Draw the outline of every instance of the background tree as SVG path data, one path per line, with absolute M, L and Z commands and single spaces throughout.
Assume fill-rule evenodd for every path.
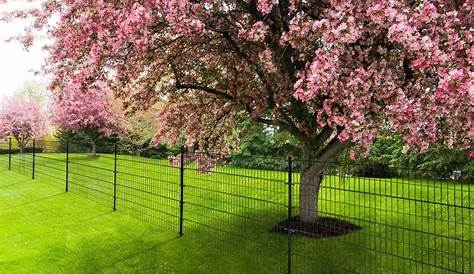
M 118 137 L 121 147 L 126 149 L 131 152 L 136 154 L 137 156 L 141 156 L 141 150 L 150 147 L 150 143 L 157 129 L 156 117 L 154 112 L 137 112 L 125 116 L 119 120 L 119 125 L 122 130 L 120 135 Z
M 112 111 L 111 106 L 107 98 L 105 89 L 101 86 L 97 86 L 92 87 L 86 91 L 81 91 L 77 86 L 71 85 L 69 89 L 56 93 L 53 99 L 52 116 L 52 122 L 60 131 L 86 135 L 92 147 L 92 155 L 96 157 L 97 149 L 97 142 L 104 136 L 109 136 L 114 132 L 118 131 L 119 127 L 115 122 L 115 116 Z
M 15 12 L 18 17 L 35 17 L 33 29 L 48 29 L 51 36 L 49 70 L 55 75 L 51 88 L 61 90 L 65 83 L 74 82 L 86 91 L 95 81 L 107 81 L 117 95 L 125 99 L 131 107 L 146 108 L 161 100 L 165 104 L 159 116 L 161 128 L 155 138 L 175 141 L 184 136 L 188 145 L 198 143 L 201 151 L 219 148 L 224 152 L 235 139 L 235 123 L 243 117 L 249 117 L 259 123 L 283 128 L 299 139 L 302 158 L 300 193 L 300 216 L 304 222 L 316 222 L 318 198 L 324 163 L 334 158 L 350 145 L 359 146 L 364 156 L 381 128 L 401 134 L 407 150 L 426 151 L 432 143 L 442 143 L 450 148 L 468 146 L 474 137 L 473 68 L 472 2 L 468 0 L 401 1 L 361 0 L 346 1 L 334 0 L 313 1 L 297 0 L 214 0 L 198 1 L 172 0 L 115 1 L 45 1 L 41 8 Z M 28 32 L 22 40 L 31 45 L 32 35 Z
M 474 163 L 470 154 L 473 148 L 463 149 L 449 149 L 439 144 L 435 144 L 423 153 L 404 152 L 404 142 L 400 136 L 383 134 L 378 136 L 372 147 L 368 156 L 364 159 L 356 160 L 360 164 L 360 169 L 355 171 L 354 175 L 363 176 L 374 172 L 369 168 L 376 167 L 375 171 L 378 172 L 379 177 L 392 177 L 404 174 L 396 174 L 397 169 L 391 167 L 401 168 L 407 170 L 418 170 L 425 177 L 436 179 L 461 179 L 471 181 L 474 179 Z
M 300 157 L 299 143 L 297 139 L 286 131 L 273 127 L 264 126 L 251 120 L 246 120 L 238 124 L 238 129 L 242 137 L 240 138 L 238 151 L 233 153 L 231 159 L 231 164 L 235 166 L 246 168 L 253 168 L 273 170 L 283 170 L 287 169 L 287 160 L 282 155 Z M 299 166 L 295 165 L 296 169 Z
M 31 139 L 41 137 L 47 133 L 47 117 L 41 108 L 40 104 L 34 100 L 18 96 L 14 96 L 6 99 L 0 107 L 0 139 L 8 137 L 13 137 L 17 142 L 21 153 L 22 153 Z
M 24 82 L 20 88 L 16 91 L 16 94 L 23 97 L 29 98 L 32 100 L 34 100 L 42 105 L 47 106 L 49 103 L 49 98 L 48 85 L 46 82 L 34 80 L 29 80 Z

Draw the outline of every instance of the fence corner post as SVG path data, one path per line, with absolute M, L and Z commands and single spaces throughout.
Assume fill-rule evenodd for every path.
M 12 152 L 12 139 L 13 138 L 9 137 L 9 143 L 8 158 L 8 170 L 11 170 L 11 166 Z
M 66 171 L 65 188 L 65 192 L 68 192 L 69 190 L 69 149 L 70 151 L 69 144 L 69 139 L 67 139 L 66 142 Z
M 32 178 L 34 181 L 35 177 L 35 167 L 36 145 L 36 141 L 37 140 L 33 139 L 33 143 L 32 160 Z
M 114 187 L 113 192 L 113 210 L 116 211 L 117 209 L 117 155 L 118 147 L 117 143 L 115 143 L 114 148 L 114 176 L 113 183 Z
M 287 221 L 288 226 L 287 227 L 286 226 L 288 239 L 287 238 L 288 243 L 287 250 L 288 248 L 287 258 L 287 262 L 288 274 L 292 274 L 292 265 L 293 267 L 292 258 L 293 254 L 292 253 L 292 234 L 293 232 L 291 226 L 292 210 L 293 206 L 292 199 L 293 201 L 292 186 L 292 182 L 293 164 L 292 157 L 288 157 L 288 223 Z
M 184 212 L 184 149 L 182 146 L 180 149 L 180 204 L 179 223 L 179 236 L 181 237 L 183 236 L 183 232 Z

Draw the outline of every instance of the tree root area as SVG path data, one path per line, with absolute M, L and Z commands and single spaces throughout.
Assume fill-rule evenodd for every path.
M 298 234 L 309 237 L 314 238 L 323 238 L 340 236 L 344 235 L 349 234 L 356 231 L 361 230 L 361 227 L 346 221 L 328 217 L 320 217 L 316 222 L 312 223 L 307 223 L 302 221 L 299 216 L 295 216 L 290 219 L 285 220 L 273 226 L 270 232 L 288 234 L 288 227 L 292 232 L 294 234 Z

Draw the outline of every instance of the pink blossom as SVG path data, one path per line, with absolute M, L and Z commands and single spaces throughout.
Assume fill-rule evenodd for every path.
M 250 30 L 242 29 L 240 29 L 238 33 L 239 37 L 240 37 L 249 41 L 256 42 L 263 42 L 267 34 L 269 29 L 267 25 L 263 22 L 262 21 L 258 21 L 252 25 Z
M 356 160 L 357 158 L 357 154 L 352 148 L 349 152 L 350 159 L 352 160 Z
M 272 13 L 271 12 L 273 8 L 273 0 L 257 0 L 257 4 L 258 8 L 262 13 L 262 14 L 266 15 L 270 13 Z
M 273 53 L 270 49 L 266 48 L 265 50 L 259 53 L 259 57 L 260 61 L 263 65 L 264 68 L 269 72 L 276 72 L 276 67 L 274 63 L 273 57 Z
M 474 77 L 474 36 L 471 29 L 472 5 L 469 1 L 382 1 L 310 1 L 292 0 L 286 5 L 270 0 L 250 1 L 248 5 L 234 5 L 233 1 L 145 0 L 141 1 L 48 1 L 38 9 L 27 9 L 12 13 L 10 17 L 34 19 L 29 30 L 44 29 L 50 35 L 49 58 L 46 68 L 53 77 L 52 88 L 58 97 L 93 100 L 76 94 L 75 89 L 88 90 L 93 83 L 105 81 L 130 109 L 146 109 L 158 102 L 163 106 L 158 116 L 160 126 L 155 139 L 177 142 L 184 140 L 188 147 L 211 148 L 227 151 L 238 142 L 237 122 L 245 117 L 287 129 L 303 141 L 314 138 L 323 128 L 339 135 L 339 141 L 355 143 L 363 157 L 380 130 L 401 134 L 408 148 L 414 152 L 426 150 L 431 144 L 442 143 L 449 147 L 464 148 L 470 146 L 474 137 L 473 81 Z M 74 124 L 87 123 L 94 119 L 74 119 Z M 33 41 L 25 39 L 27 47 Z M 111 133 L 107 126 L 102 132 Z
M 107 101 L 105 88 L 101 86 L 94 86 L 85 91 L 82 90 L 76 85 L 71 84 L 62 91 L 55 95 L 52 110 L 52 122 L 57 128 L 64 131 L 99 133 L 108 136 L 120 129 L 114 121 L 114 114 L 112 111 L 111 104 Z
M 32 99 L 28 99 L 18 96 L 6 98 L 0 107 L 0 139 L 2 139 L 9 136 L 15 138 L 22 150 L 28 143 L 31 139 L 41 137 L 47 133 L 47 118 L 39 103 Z

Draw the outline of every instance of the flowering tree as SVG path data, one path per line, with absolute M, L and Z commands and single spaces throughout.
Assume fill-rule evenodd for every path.
M 425 151 L 432 143 L 443 143 L 449 147 L 464 147 L 470 144 L 474 135 L 473 46 L 472 16 L 473 6 L 470 0 L 403 1 L 363 0 L 218 0 L 192 1 L 188 0 L 98 1 L 56 1 L 46 0 L 41 8 L 15 12 L 16 17 L 35 17 L 33 28 L 48 28 L 54 41 L 49 47 L 50 56 L 49 68 L 54 74 L 53 88 L 62 86 L 65 80 L 76 83 L 85 89 L 96 81 L 108 81 L 117 95 L 127 100 L 129 106 L 145 108 L 161 100 L 166 103 L 159 116 L 161 128 L 155 136 L 173 141 L 185 136 L 189 144 L 198 144 L 201 151 L 211 148 L 225 148 L 232 139 L 235 121 L 245 115 L 258 122 L 286 129 L 300 140 L 303 160 L 300 196 L 300 214 L 303 221 L 314 222 L 317 217 L 318 194 L 324 162 L 332 159 L 350 144 L 361 149 L 350 151 L 353 157 L 358 153 L 365 154 L 380 129 L 402 134 L 406 150 Z M 30 33 L 23 40 L 28 45 L 33 41 Z M 47 20 L 59 13 L 58 20 Z
M 14 96 L 6 99 L 0 107 L 0 139 L 2 139 L 9 136 L 14 138 L 17 142 L 22 154 L 25 148 L 31 139 L 41 137 L 47 133 L 47 118 L 40 105 L 36 100 L 28 99 L 18 96 Z
M 109 136 L 119 128 L 114 122 L 114 115 L 110 105 L 107 100 L 106 93 L 102 87 L 98 86 L 91 87 L 87 91 L 83 91 L 74 85 L 70 85 L 68 89 L 56 93 L 53 99 L 52 116 L 52 122 L 58 129 L 67 132 L 82 133 L 88 136 L 92 146 L 92 154 L 96 157 L 97 145 L 97 141 L 103 136 Z

